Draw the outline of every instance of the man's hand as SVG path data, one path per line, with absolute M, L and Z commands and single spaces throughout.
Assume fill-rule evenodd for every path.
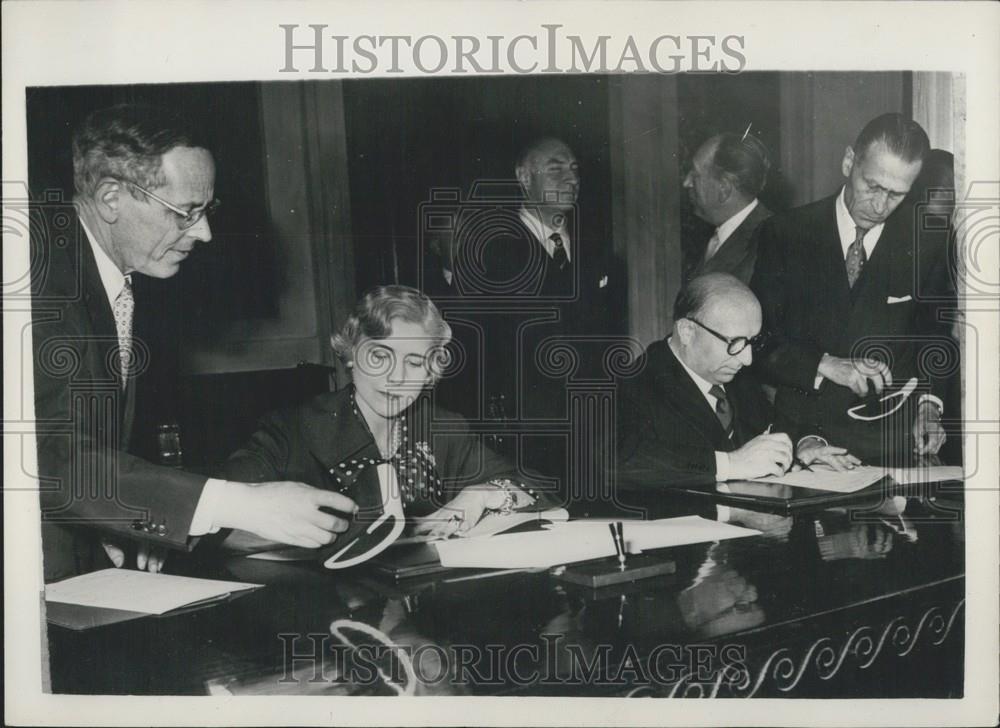
M 339 533 L 347 531 L 349 520 L 318 510 L 322 507 L 349 514 L 356 513 L 357 505 L 344 495 L 294 482 L 280 481 L 260 484 L 226 483 L 225 501 L 220 505 L 216 525 L 225 528 L 234 528 L 248 531 L 269 540 L 300 547 L 317 548 L 333 542 Z
M 166 549 L 150 545 L 144 542 L 138 542 L 136 565 L 137 570 L 146 570 L 152 573 L 159 573 L 162 569 L 166 559 Z M 123 568 L 126 558 L 124 549 L 108 540 L 102 538 L 101 543 L 107 555 L 116 568 Z
M 874 359 L 851 359 L 832 356 L 824 353 L 816 373 L 837 384 L 848 388 L 861 397 L 868 395 L 868 379 L 873 383 L 876 393 L 881 394 L 884 389 L 892 385 L 892 376 L 888 366 L 884 363 Z
M 946 440 L 946 434 L 940 422 L 940 410 L 932 401 L 924 401 L 919 404 L 912 430 L 914 441 L 913 452 L 917 455 L 936 455 Z
M 826 464 L 836 471 L 850 470 L 862 464 L 860 460 L 843 448 L 829 445 L 815 439 L 805 439 L 799 443 L 797 454 L 797 460 L 804 465 L 809 465 L 817 462 Z
M 730 476 L 735 479 L 749 479 L 765 476 L 780 476 L 787 470 L 792 460 L 792 445 L 787 433 L 766 433 L 756 437 L 735 451 L 728 453 L 730 468 Z

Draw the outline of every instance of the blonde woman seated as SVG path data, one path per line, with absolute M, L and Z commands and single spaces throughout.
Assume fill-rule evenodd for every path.
M 223 468 L 222 477 L 249 482 L 288 480 L 336 490 L 363 507 L 378 499 L 379 480 L 385 490 L 385 465 L 391 466 L 405 518 L 415 525 L 413 533 L 445 537 L 466 532 L 485 514 L 542 509 L 552 504 L 537 491 L 538 484 L 519 476 L 511 463 L 485 446 L 459 416 L 432 408 L 429 391 L 440 375 L 451 330 L 432 301 L 417 290 L 402 286 L 383 286 L 366 293 L 340 332 L 332 337 L 333 349 L 351 371 L 352 384 L 340 391 L 323 394 L 300 406 L 268 414 L 245 446 L 233 454 Z M 230 536 L 225 545 L 232 548 L 261 548 L 263 543 L 242 532 Z M 447 429 L 434 424 L 447 421 Z

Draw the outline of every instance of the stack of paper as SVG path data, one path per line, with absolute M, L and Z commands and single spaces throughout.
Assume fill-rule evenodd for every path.
M 911 468 L 897 468 L 888 472 L 899 485 L 905 485 L 921 483 L 930 483 L 955 480 L 959 481 L 964 480 L 964 472 L 961 466 L 920 466 Z
M 483 568 L 541 568 L 616 555 L 616 550 L 606 520 L 581 520 L 553 524 L 544 531 L 499 535 L 483 539 L 456 539 L 435 543 L 442 565 L 448 567 Z M 624 521 L 624 537 L 628 553 L 638 553 L 644 550 L 756 535 L 759 531 L 709 520 L 694 516 L 650 521 Z
M 769 477 L 757 478 L 752 481 L 784 485 L 841 493 L 852 493 L 863 489 L 875 483 L 887 475 L 888 471 L 883 468 L 871 466 L 863 466 L 841 472 L 835 471 L 831 468 L 820 466 L 812 466 L 812 470 L 805 470 L 791 471 L 779 477 Z
M 877 482 L 884 477 L 889 476 L 898 484 L 903 485 L 938 482 L 952 480 L 962 480 L 964 477 L 963 468 L 954 466 L 927 466 L 890 469 L 872 466 L 861 466 L 850 470 L 839 472 L 822 465 L 813 465 L 811 470 L 804 470 L 791 471 L 779 477 L 765 477 L 755 479 L 751 482 L 778 484 L 841 493 L 852 493 L 863 489 Z
M 46 585 L 45 596 L 47 602 L 62 603 L 97 608 L 120 610 L 150 614 L 163 614 L 169 611 L 227 597 L 233 592 L 255 588 L 262 585 L 248 583 L 202 579 L 123 569 L 109 568 Z
M 750 536 L 759 535 L 760 531 L 718 521 L 710 520 L 697 516 L 687 516 L 647 521 L 623 521 L 623 535 L 627 552 L 635 554 L 646 550 Z M 553 525 L 550 529 L 579 534 L 594 531 L 595 537 L 601 533 L 609 535 L 607 524 L 614 521 L 602 519 L 572 521 Z

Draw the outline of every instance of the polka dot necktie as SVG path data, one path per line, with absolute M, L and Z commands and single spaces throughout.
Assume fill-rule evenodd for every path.
M 849 286 L 853 288 L 867 260 L 867 255 L 863 244 L 865 234 L 868 231 L 860 227 L 856 227 L 856 237 L 854 241 L 848 249 L 845 261 Z
M 134 299 L 130 279 L 126 276 L 123 288 L 115 300 L 113 310 L 116 326 L 119 345 L 119 356 L 121 368 L 121 386 L 125 388 L 132 357 L 132 325 L 134 309 Z

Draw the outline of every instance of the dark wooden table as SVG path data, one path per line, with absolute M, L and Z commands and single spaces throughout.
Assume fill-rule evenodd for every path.
M 361 568 L 335 574 L 310 564 L 285 564 L 236 558 L 172 563 L 173 570 L 265 584 L 264 588 L 216 606 L 174 616 L 142 619 L 83 632 L 48 627 L 54 692 L 160 694 L 321 694 L 626 695 L 640 697 L 960 697 L 963 691 L 965 538 L 961 509 L 944 510 L 924 499 L 912 498 L 902 517 L 845 506 L 785 516 L 731 508 L 728 520 L 762 530 L 761 536 L 661 550 L 677 564 L 675 574 L 598 592 L 566 584 L 549 572 L 488 573 L 459 570 L 397 583 Z

